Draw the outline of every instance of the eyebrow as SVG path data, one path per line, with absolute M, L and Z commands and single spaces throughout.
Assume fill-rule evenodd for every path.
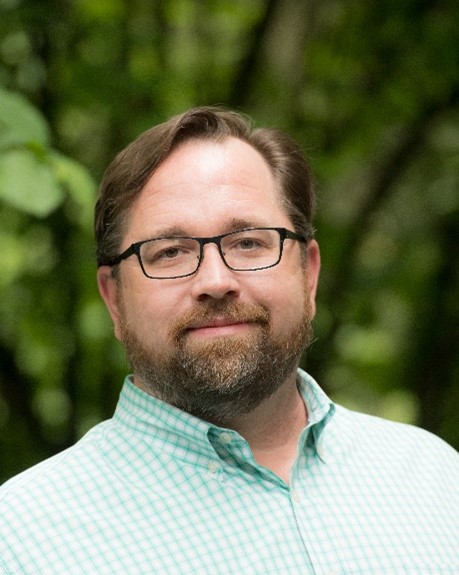
M 246 219 L 236 218 L 232 218 L 223 225 L 222 234 L 240 230 L 242 229 L 256 227 L 265 227 L 268 225 L 263 222 Z M 184 228 L 177 226 L 173 226 L 161 229 L 154 233 L 149 235 L 148 238 L 169 237 L 197 237 L 184 230 Z
M 266 224 L 263 222 L 245 219 L 237 218 L 232 218 L 225 226 L 225 231 L 230 232 L 237 231 L 242 229 L 256 227 L 265 227 Z

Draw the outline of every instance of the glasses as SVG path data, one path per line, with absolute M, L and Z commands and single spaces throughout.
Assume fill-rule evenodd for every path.
M 146 277 L 153 279 L 172 279 L 181 278 L 193 275 L 198 269 L 203 259 L 203 249 L 205 245 L 213 243 L 217 245 L 221 257 L 226 266 L 233 271 L 255 271 L 275 267 L 281 260 L 285 240 L 289 239 L 304 243 L 311 239 L 312 233 L 307 238 L 284 228 L 248 228 L 212 237 L 159 237 L 134 243 L 121 254 L 108 261 L 104 265 L 115 266 L 135 253 Z

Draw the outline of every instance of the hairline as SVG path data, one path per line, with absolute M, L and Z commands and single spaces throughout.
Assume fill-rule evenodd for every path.
M 284 213 L 289 219 L 292 227 L 295 227 L 289 212 L 289 202 L 287 196 L 282 190 L 282 183 L 279 176 L 275 171 L 261 151 L 246 138 L 231 134 L 208 134 L 204 133 L 199 135 L 191 134 L 172 144 L 165 154 L 145 179 L 142 185 L 137 192 L 132 198 L 128 206 L 120 215 L 118 237 L 118 246 L 120 246 L 127 232 L 133 209 L 150 181 L 163 164 L 176 152 L 181 148 L 188 144 L 195 142 L 210 143 L 217 145 L 223 145 L 231 139 L 237 140 L 247 144 L 259 155 L 268 169 L 272 177 L 275 189 L 276 199 Z
M 160 167 L 180 146 L 193 141 L 223 143 L 232 138 L 245 142 L 263 158 L 272 175 L 281 208 L 290 220 L 295 231 L 306 236 L 311 236 L 314 207 L 314 187 L 310 170 L 307 161 L 297 143 L 286 134 L 273 128 L 254 128 L 251 119 L 246 115 L 219 107 L 194 108 L 144 132 L 117 155 L 107 170 L 101 183 L 95 214 L 95 227 L 97 247 L 97 260 L 99 266 L 118 253 L 126 233 L 133 206 L 149 181 Z M 305 190 L 305 210 L 300 206 L 301 196 L 297 184 L 301 180 Z M 142 169 L 133 172 L 126 169 L 133 162 L 139 163 Z M 120 195 L 120 188 L 125 190 Z

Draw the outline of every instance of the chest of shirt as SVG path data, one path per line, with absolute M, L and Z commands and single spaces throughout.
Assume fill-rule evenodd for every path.
M 142 473 L 144 482 L 130 480 L 112 463 L 84 482 L 67 477 L 57 492 L 35 507 L 36 523 L 42 526 L 41 531 L 18 532 L 15 548 L 24 542 L 24 555 L 17 558 L 23 564 L 17 573 L 31 573 L 25 566 L 34 565 L 38 571 L 49 574 L 126 573 L 134 575 L 147 573 L 208 574 L 262 574 L 301 573 L 307 575 L 393 573 L 455 573 L 448 559 L 452 544 L 444 542 L 445 517 L 431 521 L 431 531 L 426 533 L 424 519 L 419 515 L 428 512 L 417 500 L 387 479 L 376 482 L 357 469 L 345 473 L 337 467 L 315 460 L 312 452 L 306 454 L 310 461 L 298 466 L 290 488 L 266 474 L 214 460 L 214 465 L 192 466 L 165 454 L 156 458 L 156 472 L 149 475 Z M 40 509 L 53 509 L 52 513 L 44 516 Z

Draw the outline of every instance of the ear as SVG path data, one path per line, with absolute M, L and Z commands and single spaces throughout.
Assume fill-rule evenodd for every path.
M 316 240 L 312 240 L 308 243 L 304 260 L 304 269 L 306 285 L 307 286 L 306 297 L 309 298 L 310 308 L 314 317 L 316 308 L 316 296 L 317 292 L 321 261 L 320 260 L 320 251 L 319 246 Z
M 110 266 L 100 266 L 97 271 L 97 281 L 100 294 L 111 316 L 114 326 L 114 332 L 117 339 L 121 341 L 120 324 L 120 316 L 118 292 L 118 287 Z

